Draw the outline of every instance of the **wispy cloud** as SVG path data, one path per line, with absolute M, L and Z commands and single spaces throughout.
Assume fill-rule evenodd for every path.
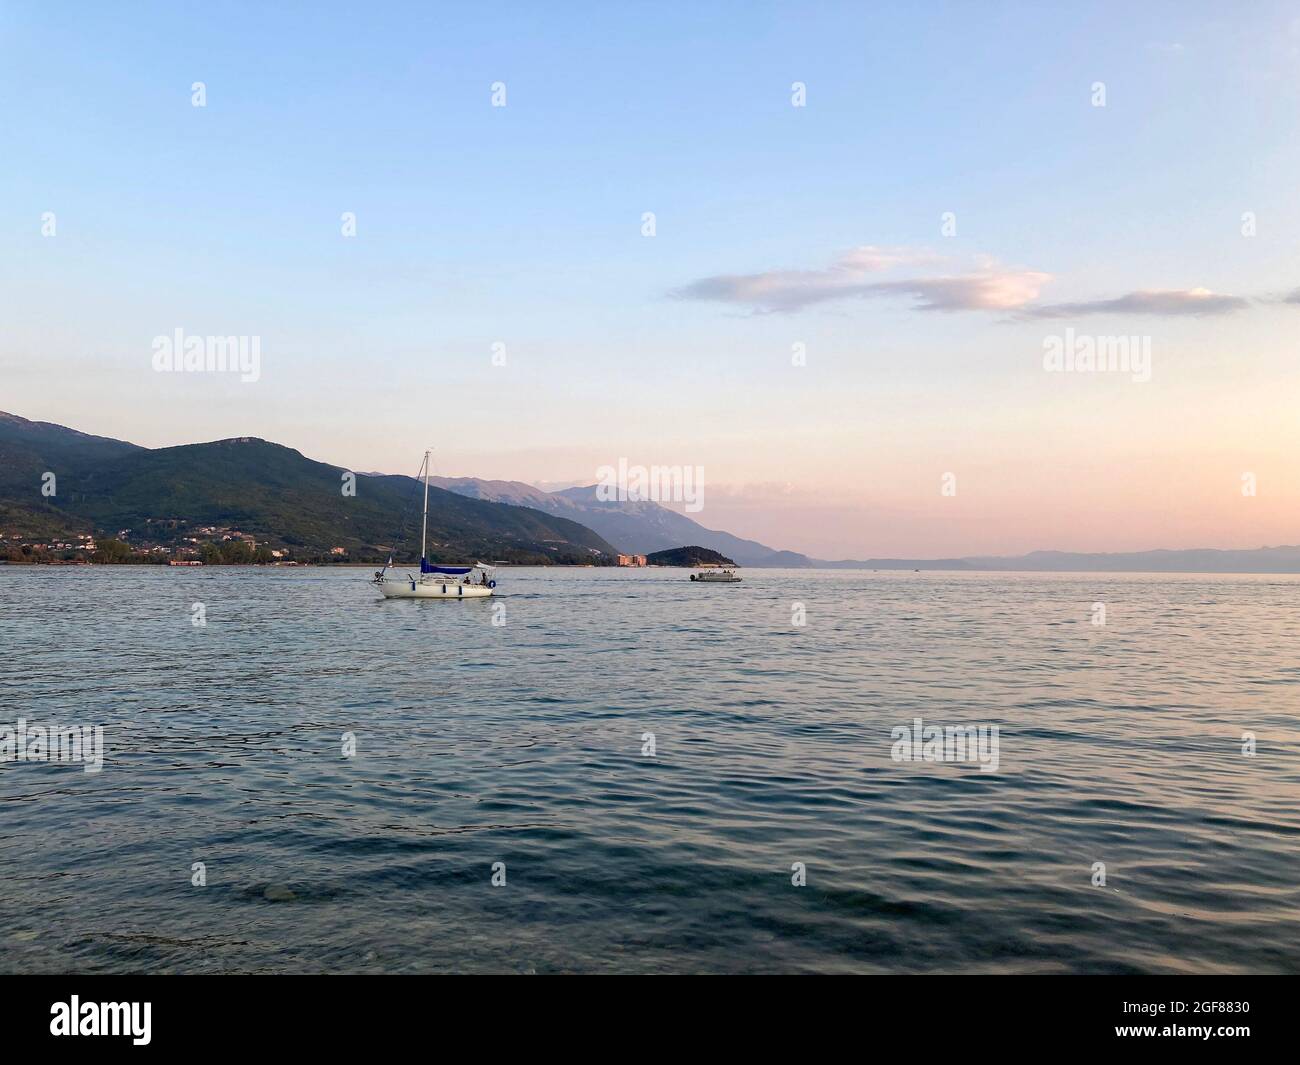
M 1061 318 L 1100 314 L 1129 314 L 1167 316 L 1197 316 L 1230 314 L 1248 307 L 1251 301 L 1241 297 L 1212 292 L 1208 289 L 1200 287 L 1186 290 L 1139 290 L 1115 298 L 1054 304 L 1025 308 L 1020 316 L 1036 318 Z
M 758 313 L 795 312 L 816 304 L 837 300 L 894 295 L 912 296 L 921 310 L 1012 310 L 1031 302 L 1052 276 L 1036 271 L 1003 268 L 988 260 L 974 272 L 951 275 L 933 275 L 886 281 L 873 279 L 875 274 L 901 267 L 912 268 L 942 264 L 943 257 L 921 250 L 865 245 L 844 253 L 827 269 L 804 271 L 777 270 L 751 274 L 716 275 L 700 279 L 671 292 L 678 299 L 720 302 L 748 306 Z
M 1285 297 L 1271 296 L 1258 301 L 1201 287 L 1185 289 L 1143 289 L 1108 298 L 1046 304 L 1034 302 L 1054 275 L 1035 270 L 1007 267 L 988 257 L 979 257 L 967 270 L 948 273 L 921 269 L 945 265 L 951 261 L 929 251 L 862 245 L 841 255 L 827 269 L 799 271 L 785 270 L 703 277 L 669 293 L 678 299 L 716 302 L 747 307 L 755 314 L 792 313 L 829 301 L 895 296 L 912 298 L 914 309 L 926 311 L 1011 311 L 1012 320 L 1069 318 L 1093 315 L 1135 315 L 1177 317 L 1221 316 L 1244 310 L 1256 302 L 1280 302 L 1300 306 L 1300 288 Z M 916 275 L 886 279 L 878 276 L 886 271 L 905 272 Z
M 1042 286 L 1053 280 L 1050 274 L 1028 270 L 1008 270 L 992 267 L 981 272 L 951 277 L 930 277 L 878 283 L 867 287 L 867 294 L 898 293 L 912 295 L 920 310 L 1012 310 L 1022 307 L 1037 297 Z

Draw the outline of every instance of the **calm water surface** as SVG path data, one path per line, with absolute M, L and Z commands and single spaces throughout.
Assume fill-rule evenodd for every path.
M 1300 645 L 1297 577 L 948 574 L 747 570 L 742 585 L 692 586 L 681 571 L 503 569 L 496 601 L 379 601 L 363 569 L 26 568 L 0 566 L 0 723 L 103 724 L 107 751 L 103 772 L 33 762 L 0 765 L 0 967 L 9 972 L 402 972 L 411 971 L 1300 972 Z M 890 730 L 920 716 L 926 723 L 999 725 L 1000 769 L 892 761 Z M 191 863 L 206 863 L 207 886 L 191 886 Z M 791 886 L 792 863 L 806 863 L 807 887 Z M 1093 602 L 1107 604 L 1106 626 L 1091 625 Z M 494 862 L 506 863 L 506 886 L 490 885 Z M 356 734 L 356 757 L 341 756 L 343 733 Z M 207 626 L 192 625 L 192 603 L 205 604 Z M 1245 731 L 1257 735 L 1256 757 L 1242 755 Z M 1106 886 L 1093 886 L 1093 863 L 1105 862 Z M 805 604 L 807 625 L 792 625 L 793 603 Z M 656 756 L 642 756 L 644 732 L 655 734 Z

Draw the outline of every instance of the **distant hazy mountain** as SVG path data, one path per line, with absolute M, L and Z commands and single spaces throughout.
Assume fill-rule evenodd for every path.
M 1265 573 L 1300 573 L 1300 545 L 1240 550 L 1196 549 L 1111 553 L 1082 553 L 1038 551 L 1021 556 L 991 556 L 922 560 L 882 559 L 832 561 L 814 560 L 813 565 L 828 568 L 949 570 L 1027 572 L 1100 572 Z
M 550 494 L 543 490 L 521 482 L 464 478 L 431 477 L 429 483 L 469 498 L 527 506 L 545 510 L 552 501 Z
M 332 546 L 345 547 L 352 558 L 377 558 L 397 544 L 406 558 L 418 556 L 422 486 L 406 476 L 358 476 L 355 496 L 343 495 L 343 469 L 311 460 L 292 449 L 256 438 L 240 438 L 154 450 L 9 415 L 0 415 L 0 531 L 42 534 L 91 528 L 103 536 L 130 528 L 131 539 L 169 543 L 209 525 L 237 529 L 271 545 L 287 547 L 300 554 L 327 554 Z M 496 559 L 532 563 L 587 561 L 616 552 L 605 540 L 577 522 L 523 507 L 472 499 L 436 488 L 430 490 L 429 555 L 432 561 L 453 562 Z M 42 473 L 56 474 L 57 493 L 49 498 L 40 495 Z
M 1014 571 L 1160 572 L 1253 573 L 1300 573 L 1300 546 L 1278 546 L 1243 550 L 1198 549 L 1149 551 L 1118 553 L 1076 553 L 1052 551 L 1038 551 L 1022 556 L 1007 558 L 993 557 L 964 559 L 975 568 Z
M 811 564 L 819 568 L 842 569 L 933 570 L 972 570 L 984 568 L 971 559 L 901 559 L 879 558 L 862 560 L 812 560 Z
M 726 532 L 708 529 L 689 518 L 651 501 L 603 501 L 598 499 L 596 485 L 547 492 L 521 482 L 484 480 L 476 478 L 433 478 L 431 483 L 469 497 L 524 505 L 580 522 L 626 553 L 647 554 L 688 545 L 697 545 L 720 553 L 744 566 L 787 567 L 806 567 L 812 563 L 800 553 L 777 550 L 757 542 L 740 538 Z

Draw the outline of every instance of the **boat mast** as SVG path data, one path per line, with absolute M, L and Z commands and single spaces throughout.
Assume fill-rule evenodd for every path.
M 428 510 L 428 500 L 429 478 L 430 450 L 426 450 L 424 458 L 424 499 L 421 546 L 421 556 L 422 562 L 426 557 L 427 520 Z

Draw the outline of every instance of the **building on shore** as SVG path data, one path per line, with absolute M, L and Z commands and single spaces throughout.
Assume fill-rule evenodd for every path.
M 618 565 L 622 567 L 645 567 L 647 563 L 646 555 L 637 555 L 619 554 L 617 557 Z

